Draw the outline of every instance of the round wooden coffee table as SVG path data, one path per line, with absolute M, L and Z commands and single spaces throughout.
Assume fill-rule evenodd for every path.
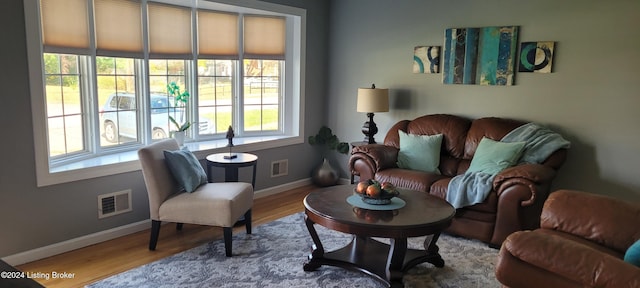
M 339 185 L 311 192 L 304 200 L 305 212 L 305 223 L 314 243 L 312 252 L 309 256 L 309 261 L 302 266 L 305 271 L 314 271 L 324 264 L 363 272 L 381 281 L 390 287 L 402 287 L 402 277 L 405 272 L 419 263 L 428 262 L 438 267 L 444 267 L 444 261 L 438 252 L 437 240 L 442 230 L 449 226 L 456 210 L 444 200 L 424 192 L 401 189 L 398 197 L 406 202 L 405 206 L 395 210 L 371 210 L 353 206 L 347 202 L 347 198 L 353 194 L 354 185 Z M 319 224 L 329 229 L 355 235 L 353 240 L 344 247 L 333 251 L 325 251 L 313 224 Z M 427 236 L 424 243 L 424 250 L 408 249 L 407 237 Z M 390 238 L 390 245 L 380 242 L 370 237 Z

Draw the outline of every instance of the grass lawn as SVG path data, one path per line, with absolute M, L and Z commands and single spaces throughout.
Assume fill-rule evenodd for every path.
M 261 89 L 244 85 L 244 125 L 245 131 L 265 131 L 278 129 L 280 113 L 279 97 L 276 88 L 264 88 L 261 95 Z M 232 125 L 233 113 L 231 106 L 233 102 L 231 84 L 227 83 L 215 87 L 211 86 L 201 87 L 198 92 L 202 96 L 200 102 L 200 113 L 199 118 L 205 118 L 214 124 L 215 129 L 214 134 L 224 134 L 230 125 Z M 82 128 L 81 118 L 77 116 L 65 117 L 64 121 L 48 121 L 49 140 L 51 156 L 82 150 Z M 59 116 L 76 114 L 80 114 L 81 99 L 78 87 L 68 87 L 53 85 L 46 85 L 47 111 L 49 117 Z M 98 106 L 100 110 L 103 106 L 114 89 L 100 89 L 98 93 Z M 59 117 L 55 119 L 63 119 Z

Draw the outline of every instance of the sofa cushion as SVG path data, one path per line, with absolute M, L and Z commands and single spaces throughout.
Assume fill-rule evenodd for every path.
M 410 170 L 398 168 L 392 168 L 390 169 L 381 170 L 375 174 L 375 179 L 381 182 L 389 182 L 398 187 L 427 192 L 433 183 L 447 177 L 437 174 L 424 172 L 416 170 Z
M 480 221 L 495 221 L 495 213 L 497 212 L 498 200 L 498 196 L 493 190 L 482 203 L 475 204 L 470 206 L 467 206 L 462 209 L 458 209 L 458 211 L 467 211 L 472 213 L 465 213 L 464 216 L 465 217 Z M 453 177 L 447 177 L 438 180 L 432 183 L 429 189 L 429 193 L 442 199 L 446 199 L 446 195 L 448 191 L 448 185 Z M 491 214 L 492 220 L 488 220 L 487 213 Z M 477 215 L 474 211 L 479 212 Z
M 638 240 L 628 248 L 624 256 L 624 261 L 625 261 L 634 265 L 640 267 L 640 240 Z
M 193 153 L 185 148 L 181 150 L 169 151 L 165 150 L 164 153 L 166 163 L 173 176 L 179 184 L 181 188 L 188 192 L 193 192 L 201 185 L 207 183 L 207 175 L 203 168 Z
M 447 177 L 436 181 L 432 183 L 429 189 L 430 194 L 443 199 L 446 199 L 446 194 L 448 189 L 448 185 L 453 177 Z
M 414 170 L 417 170 L 430 173 L 440 174 L 440 170 L 438 168 L 440 161 L 440 155 L 442 139 L 443 134 L 431 135 L 420 135 L 408 134 L 399 130 L 400 148 L 398 154 L 397 164 L 399 168 Z
M 622 260 L 625 251 L 640 238 L 640 229 L 638 229 L 640 206 L 636 203 L 631 203 L 624 200 L 596 194 L 572 190 L 559 190 L 552 193 L 544 204 L 544 208 L 540 217 L 540 228 L 563 231 L 573 234 L 618 251 Z M 597 207 L 597 213 L 594 213 L 594 207 Z M 610 223 L 617 223 L 611 226 Z
M 623 259 L 624 255 L 615 250 L 586 239 L 585 238 L 568 233 L 556 230 L 546 229 L 536 229 L 535 232 L 546 235 L 550 235 L 556 237 L 560 237 L 572 242 L 578 243 L 589 247 L 598 251 L 602 253 L 607 254 L 619 259 Z
M 443 231 L 449 234 L 463 236 L 463 237 L 476 239 L 485 242 L 490 243 L 492 238 L 493 232 L 496 229 L 495 220 L 491 222 L 479 221 L 467 217 L 467 215 L 460 213 L 466 211 L 465 209 L 459 209 L 450 226 Z M 474 229 L 470 229 L 471 226 Z
M 488 174 L 495 175 L 501 171 L 515 164 L 521 155 L 524 148 L 525 142 L 518 142 L 506 143 L 497 141 L 484 137 L 483 137 L 477 149 L 467 172 L 483 172 Z
M 599 249 L 593 249 L 597 244 L 585 244 L 587 240 L 583 239 L 579 242 L 571 240 L 560 233 L 544 233 L 540 232 L 547 229 L 538 229 L 533 231 L 519 231 L 509 235 L 502 247 L 515 257 L 536 267 L 543 267 L 548 271 L 580 284 L 575 287 L 638 287 L 640 274 L 640 270 L 636 267 L 625 263 L 615 255 L 604 253 Z M 541 287 L 548 287 L 548 285 L 537 285 Z
M 471 159 L 475 153 L 478 146 L 483 137 L 484 137 L 498 141 L 514 129 L 526 123 L 518 120 L 494 117 L 486 117 L 473 120 L 471 126 L 468 130 L 464 144 L 464 154 L 462 158 L 467 159 Z
M 399 149 L 399 137 L 396 131 L 401 130 L 409 134 L 422 135 L 430 135 L 443 134 L 443 153 L 456 158 L 462 158 L 465 151 L 465 142 L 467 138 L 467 133 L 471 124 L 471 120 L 466 118 L 460 117 L 455 115 L 439 114 L 433 114 L 419 117 L 412 120 L 401 120 L 391 127 L 384 139 L 384 145 L 393 146 Z

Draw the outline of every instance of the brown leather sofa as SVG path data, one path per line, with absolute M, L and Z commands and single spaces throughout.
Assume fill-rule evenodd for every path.
M 491 117 L 472 120 L 454 115 L 437 114 L 421 116 L 413 120 L 402 120 L 395 124 L 387 133 L 382 144 L 371 144 L 353 147 L 349 163 L 351 174 L 359 176 L 359 180 L 375 179 L 382 182 L 387 181 L 397 186 L 427 192 L 445 199 L 449 183 L 454 176 L 465 173 L 468 168 L 480 141 L 484 137 L 499 141 L 509 132 L 526 123 L 518 120 Z M 566 158 L 567 149 L 558 149 L 540 164 L 525 164 L 507 168 L 495 176 L 492 190 L 484 202 L 458 209 L 452 224 L 445 232 L 483 241 L 495 247 L 499 247 L 507 236 L 516 231 L 538 228 L 542 206 L 548 195 L 551 183 Z M 398 168 L 396 163 L 399 149 L 399 140 L 398 129 L 410 134 L 427 135 L 443 134 L 439 168 L 441 175 Z
M 569 190 L 561 190 L 552 193 L 544 205 L 541 217 L 541 228 L 533 231 L 522 231 L 514 233 L 505 240 L 501 248 L 496 268 L 496 278 L 506 287 L 617 287 L 640 287 L 640 268 L 623 261 L 623 256 L 627 249 L 640 238 L 640 205 L 630 203 L 604 196 Z

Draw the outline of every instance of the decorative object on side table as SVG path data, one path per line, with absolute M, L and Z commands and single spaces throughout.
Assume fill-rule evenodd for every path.
M 187 103 L 190 96 L 189 92 L 185 90 L 181 92 L 179 86 L 174 82 L 170 82 L 167 86 L 168 95 L 174 97 L 175 101 L 176 109 L 172 110 L 175 116 L 176 111 L 179 111 L 181 125 L 173 116 L 169 115 L 168 117 L 171 123 L 175 126 L 177 130 L 172 132 L 173 136 L 181 147 L 184 143 L 186 131 L 190 128 L 191 124 L 188 120 L 185 120 L 185 108 Z
M 232 159 L 237 158 L 237 155 L 236 154 L 232 154 L 232 147 L 234 146 L 233 141 L 234 135 L 235 137 L 234 131 L 231 125 L 230 125 L 226 134 L 226 139 L 227 137 L 228 141 L 227 147 L 229 147 L 229 155 L 225 155 L 224 158 L 225 159 Z
M 399 195 L 399 193 L 395 186 L 389 182 L 385 182 L 381 183 L 376 180 L 371 179 L 362 181 L 357 184 L 354 190 L 357 194 L 361 196 L 364 203 L 375 205 L 385 205 L 391 203 L 391 199 Z
M 340 142 L 337 136 L 332 133 L 331 129 L 325 126 L 322 126 L 317 134 L 308 138 L 309 144 L 312 145 L 322 145 L 324 150 L 335 150 L 343 154 L 347 154 L 349 151 L 349 145 L 345 142 Z M 337 170 L 334 169 L 326 158 L 323 150 L 323 163 L 312 171 L 312 179 L 313 183 L 319 186 L 331 186 L 337 184 L 339 177 Z
M 359 88 L 357 98 L 357 112 L 366 112 L 369 119 L 369 121 L 365 122 L 363 126 L 362 131 L 365 136 L 364 141 L 370 144 L 375 144 L 374 136 L 378 131 L 377 126 L 373 120 L 374 112 L 389 112 L 389 102 L 388 89 L 380 89 L 375 87 L 373 83 L 371 88 Z

